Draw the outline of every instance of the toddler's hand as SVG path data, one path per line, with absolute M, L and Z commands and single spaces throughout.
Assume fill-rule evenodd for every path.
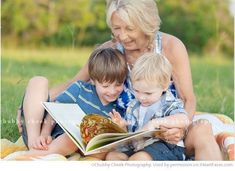
M 126 120 L 122 118 L 120 114 L 119 115 L 119 111 L 118 113 L 114 108 L 113 111 L 109 113 L 109 115 L 111 118 L 111 120 L 122 128 L 126 129 L 126 127 L 128 124 Z

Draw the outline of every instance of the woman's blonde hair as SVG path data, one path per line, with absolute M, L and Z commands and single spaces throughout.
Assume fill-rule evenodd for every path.
M 146 53 L 140 57 L 135 63 L 131 72 L 131 80 L 134 84 L 135 81 L 143 80 L 147 82 L 147 84 L 153 85 L 164 89 L 168 87 L 170 83 L 172 74 L 172 67 L 170 63 L 165 56 L 155 53 Z
M 155 1 L 153 0 L 106 0 L 107 4 L 106 9 L 106 21 L 108 26 L 112 29 L 111 17 L 114 12 L 117 12 L 122 19 L 124 21 L 129 25 L 138 27 L 139 28 L 148 36 L 151 44 L 152 44 L 155 37 L 156 32 L 160 29 L 160 25 L 161 21 L 158 13 L 158 9 Z

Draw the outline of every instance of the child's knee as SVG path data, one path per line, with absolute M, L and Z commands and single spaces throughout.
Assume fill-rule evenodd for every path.
M 146 152 L 142 151 L 141 151 L 139 152 L 138 152 L 132 155 L 129 159 L 129 160 L 140 161 L 149 161 L 153 160 L 151 156 Z
M 124 153 L 113 151 L 114 152 L 109 152 L 106 156 L 105 160 L 112 161 L 119 161 L 117 160 L 122 161 L 127 161 L 128 160 L 128 156 Z
M 48 79 L 46 77 L 40 76 L 36 76 L 32 78 L 29 80 L 29 85 L 31 85 L 38 86 L 36 85 L 44 86 L 48 86 Z

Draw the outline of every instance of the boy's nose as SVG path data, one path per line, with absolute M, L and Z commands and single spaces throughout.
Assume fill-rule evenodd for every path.
M 146 99 L 145 96 L 140 96 L 140 98 L 139 96 L 140 100 L 145 100 Z

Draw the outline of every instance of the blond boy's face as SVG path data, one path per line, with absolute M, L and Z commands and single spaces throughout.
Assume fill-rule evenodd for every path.
M 137 100 L 141 103 L 142 106 L 146 107 L 151 105 L 159 100 L 162 94 L 165 89 L 158 87 L 157 86 L 152 84 L 152 85 L 143 80 L 139 80 L 137 81 L 133 81 L 133 88 L 135 92 L 135 96 Z
M 116 101 L 119 96 L 123 90 L 123 84 L 122 84 L 115 82 L 111 83 L 107 82 L 99 83 L 98 81 L 94 81 L 94 86 L 95 84 L 97 94 L 103 105 L 108 105 L 106 104 Z

